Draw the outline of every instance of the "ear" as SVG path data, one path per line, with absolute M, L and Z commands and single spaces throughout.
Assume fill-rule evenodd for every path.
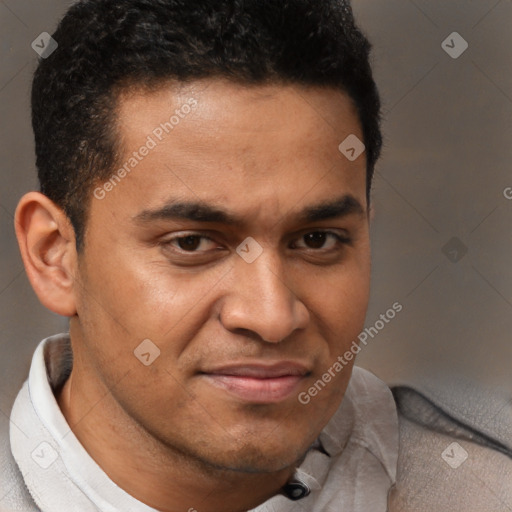
M 74 277 L 76 269 L 77 259 L 74 230 L 69 220 L 63 211 L 45 195 L 37 192 L 30 192 L 23 196 L 18 205 L 15 214 L 15 229 L 25 269 L 30 282 L 41 303 L 50 310 L 60 315 L 70 317 L 76 314 L 74 287 Z

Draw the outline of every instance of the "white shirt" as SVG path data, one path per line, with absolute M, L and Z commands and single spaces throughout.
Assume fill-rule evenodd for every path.
M 158 512 L 139 501 L 115 484 L 86 451 L 72 432 L 57 403 L 52 388 L 66 378 L 71 366 L 69 334 L 61 334 L 42 340 L 34 354 L 29 375 L 18 395 L 11 414 L 10 439 L 12 453 L 34 502 L 42 512 Z M 310 488 L 310 494 L 296 501 L 280 493 L 249 512 L 285 512 L 289 511 L 326 512 L 386 512 L 388 491 L 395 481 L 398 452 L 398 425 L 396 408 L 391 392 L 385 384 L 368 371 L 354 367 L 347 391 L 341 405 L 307 453 L 303 462 L 296 470 L 294 479 Z

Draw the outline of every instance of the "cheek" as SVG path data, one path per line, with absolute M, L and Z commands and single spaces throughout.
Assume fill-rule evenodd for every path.
M 363 255 L 345 266 L 340 266 L 338 270 L 324 276 L 322 280 L 312 281 L 309 286 L 317 292 L 310 295 L 310 308 L 318 319 L 318 324 L 323 336 L 327 341 L 331 359 L 343 353 L 352 342 L 356 340 L 364 325 L 369 300 L 370 282 L 370 269 L 369 258 Z M 324 284 L 319 286 L 320 281 Z
M 90 252 L 80 279 L 86 283 L 82 291 L 78 306 L 81 327 L 85 338 L 93 344 L 96 339 L 110 340 L 106 346 L 97 347 L 105 357 L 133 358 L 133 351 L 144 339 L 150 339 L 171 357 L 177 357 L 200 327 L 207 321 L 211 303 L 209 299 L 211 291 L 226 272 L 226 268 L 216 268 L 197 274 L 173 271 L 170 265 L 156 255 L 148 259 L 147 255 L 133 251 L 122 256 L 120 246 L 102 254 L 99 249 Z

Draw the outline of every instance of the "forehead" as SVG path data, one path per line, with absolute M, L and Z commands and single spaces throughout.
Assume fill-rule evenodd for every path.
M 313 204 L 349 193 L 365 205 L 366 165 L 364 154 L 354 162 L 349 161 L 339 150 L 340 143 L 351 135 L 363 138 L 355 107 L 348 96 L 338 90 L 279 85 L 246 86 L 221 80 L 208 80 L 185 85 L 167 84 L 151 92 L 140 90 L 125 91 L 118 97 L 117 122 L 122 145 L 120 167 L 124 165 L 126 178 L 115 185 L 107 199 L 131 204 L 130 216 L 137 214 L 133 209 L 148 210 L 165 204 L 169 197 L 198 200 L 202 202 L 229 205 L 231 212 L 244 207 L 249 217 L 264 204 L 268 210 L 283 211 L 299 201 L 306 207 L 306 194 Z
M 173 113 L 179 115 L 183 120 L 183 108 L 193 97 L 198 103 L 190 115 L 187 108 L 186 118 L 196 121 L 195 129 L 205 128 L 207 133 L 229 133 L 235 131 L 239 133 L 285 133 L 290 127 L 297 138 L 311 130 L 319 132 L 330 131 L 340 137 L 346 129 L 362 138 L 361 129 L 355 105 L 349 96 L 340 90 L 326 87 L 309 87 L 279 84 L 271 85 L 244 85 L 221 79 L 198 80 L 189 84 L 169 82 L 151 90 L 133 88 L 119 91 L 117 104 L 118 125 L 124 137 L 136 136 L 150 133 L 164 120 L 169 120 Z

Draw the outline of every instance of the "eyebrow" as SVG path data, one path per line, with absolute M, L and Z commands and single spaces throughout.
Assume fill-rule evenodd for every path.
M 140 224 L 145 224 L 159 220 L 186 220 L 204 223 L 216 223 L 234 226 L 244 226 L 244 219 L 218 207 L 201 201 L 187 201 L 171 200 L 161 208 L 150 210 L 144 210 L 133 217 L 133 221 Z M 346 194 L 341 197 L 305 207 L 297 215 L 298 222 L 308 223 L 331 219 L 340 218 L 352 215 L 365 216 L 365 210 L 361 203 L 351 194 Z
M 303 211 L 299 212 L 299 221 L 306 223 L 345 217 L 350 215 L 365 216 L 365 210 L 361 203 L 352 195 L 346 194 L 334 200 L 321 202 L 319 204 L 306 207 Z

